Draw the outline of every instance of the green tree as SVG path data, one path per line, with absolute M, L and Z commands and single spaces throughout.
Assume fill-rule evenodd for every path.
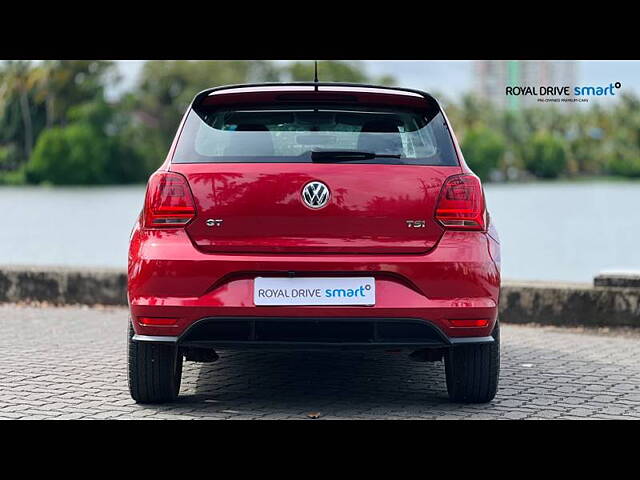
M 640 157 L 638 154 L 637 149 L 620 149 L 616 155 L 610 158 L 608 169 L 609 173 L 616 175 L 627 177 L 640 177 Z
M 39 74 L 42 93 L 41 96 L 48 99 L 49 120 L 47 125 L 64 125 L 70 121 L 68 114 L 69 110 L 80 104 L 96 101 L 103 101 L 105 97 L 105 89 L 107 85 L 112 85 L 118 82 L 120 78 L 114 62 L 98 60 L 61 60 L 45 62 L 37 67 L 45 72 Z
M 640 143 L 637 137 L 637 132 L 619 130 L 614 136 L 614 140 L 609 151 L 606 158 L 607 162 L 606 171 L 612 175 L 628 177 L 640 177 Z
M 283 63 L 264 61 L 150 61 L 145 63 L 138 84 L 116 102 L 106 102 L 105 89 L 120 80 L 113 61 L 48 60 L 44 61 L 0 61 L 0 183 L 14 183 L 24 181 L 62 183 L 121 183 L 143 181 L 164 159 L 181 117 L 194 95 L 201 90 L 217 85 L 272 81 L 312 81 L 314 61 Z M 486 180 L 492 170 L 500 169 L 517 179 L 518 171 L 525 170 L 538 177 L 549 178 L 572 174 L 640 176 L 640 97 L 625 92 L 610 105 L 594 104 L 585 109 L 559 110 L 550 105 L 540 105 L 516 111 L 500 110 L 471 93 L 453 101 L 445 101 L 447 111 L 471 168 Z M 319 80 L 390 85 L 395 83 L 394 77 L 376 77 L 369 74 L 359 61 L 322 61 L 318 62 Z
M 155 169 L 163 161 L 181 118 L 190 102 L 197 93 L 207 88 L 224 85 L 254 82 L 276 81 L 280 80 L 280 70 L 273 62 L 263 61 L 217 61 L 199 60 L 157 61 L 153 60 L 144 64 L 139 81 L 135 88 L 120 101 L 120 108 L 131 117 L 131 124 L 125 135 L 132 142 L 131 146 Z
M 491 171 L 497 169 L 500 165 L 506 150 L 506 145 L 503 136 L 495 131 L 483 126 L 478 126 L 472 128 L 466 132 L 461 147 L 466 161 L 469 166 L 480 178 L 484 180 L 488 178 Z
M 127 126 L 127 122 L 114 107 L 101 100 L 81 104 L 68 109 L 69 123 L 63 127 L 54 127 L 46 130 L 39 138 L 33 155 L 27 165 L 26 178 L 33 183 L 47 182 L 55 184 L 77 184 L 124 183 L 144 181 L 150 172 L 146 167 L 144 160 L 127 142 L 122 132 Z
M 0 64 L 0 146 L 11 146 L 14 152 L 10 164 L 13 169 L 17 169 L 28 160 L 39 135 L 46 128 L 67 123 L 67 111 L 74 106 L 84 102 L 103 99 L 104 85 L 117 80 L 113 62 L 101 61 L 55 61 L 49 60 L 40 62 L 24 61 L 6 61 Z
M 77 123 L 62 127 L 53 127 L 43 132 L 40 136 L 26 170 L 27 179 L 33 183 L 40 183 L 45 182 L 60 185 L 106 183 L 105 172 L 109 161 L 111 157 L 112 147 L 107 139 L 88 124 Z
M 318 75 L 319 81 L 330 82 L 365 83 L 384 85 L 391 85 L 395 83 L 395 78 L 389 75 L 385 75 L 380 77 L 374 77 L 370 76 L 359 62 L 335 61 L 327 60 L 329 61 L 318 61 Z M 312 82 L 314 79 L 314 61 L 297 61 L 289 64 L 284 67 L 284 76 L 287 80 Z
M 33 147 L 35 135 L 34 131 L 31 92 L 37 80 L 35 72 L 31 67 L 31 61 L 19 60 L 21 61 L 7 61 L 0 75 L 0 111 L 4 111 L 10 108 L 12 101 L 17 103 L 18 109 L 20 114 L 22 130 L 14 133 L 21 133 L 22 138 L 24 155 L 28 158 L 31 153 Z
M 543 178 L 555 178 L 566 171 L 567 163 L 567 154 L 564 142 L 561 138 L 556 135 L 542 131 L 533 135 L 527 144 L 524 149 L 524 164 L 527 170 L 537 176 Z
M 482 125 L 492 125 L 494 122 L 495 112 L 491 104 L 477 96 L 470 94 L 465 94 L 461 100 L 461 116 L 462 126 L 464 129 L 468 129 Z

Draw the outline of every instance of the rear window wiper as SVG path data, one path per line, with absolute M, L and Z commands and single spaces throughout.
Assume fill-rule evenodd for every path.
M 377 158 L 401 158 L 401 154 L 380 154 L 371 152 L 344 150 L 329 151 L 327 150 L 323 150 L 319 151 L 311 151 L 311 160 L 315 162 L 350 161 L 365 160 Z

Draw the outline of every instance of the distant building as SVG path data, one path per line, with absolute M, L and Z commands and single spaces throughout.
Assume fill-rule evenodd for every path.
M 509 96 L 505 94 L 505 87 L 510 86 L 531 86 L 537 88 L 551 86 L 568 86 L 573 87 L 577 81 L 577 61 L 513 60 L 483 60 L 475 62 L 475 92 L 495 105 L 500 108 L 518 109 L 522 107 L 534 106 L 538 104 L 536 96 Z M 560 108 L 573 108 L 576 103 L 555 103 Z

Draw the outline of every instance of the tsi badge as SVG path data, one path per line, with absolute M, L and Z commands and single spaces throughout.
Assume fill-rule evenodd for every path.
M 206 222 L 205 222 L 208 227 L 218 227 L 222 226 L 223 220 L 221 219 L 207 219 Z
M 406 220 L 407 227 L 410 228 L 425 228 L 426 226 L 426 221 L 424 220 Z

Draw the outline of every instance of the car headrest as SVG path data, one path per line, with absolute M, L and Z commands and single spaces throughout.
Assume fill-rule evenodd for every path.
M 231 135 L 229 144 L 225 150 L 225 155 L 273 155 L 274 149 L 273 140 L 268 128 L 264 125 L 258 124 L 238 124 L 235 130 L 237 132 L 257 132 L 253 135 Z
M 403 150 L 402 145 L 402 141 L 397 124 L 394 122 L 382 120 L 377 120 L 366 122 L 362 127 L 358 140 L 357 150 L 378 153 L 382 153 L 401 154 Z

